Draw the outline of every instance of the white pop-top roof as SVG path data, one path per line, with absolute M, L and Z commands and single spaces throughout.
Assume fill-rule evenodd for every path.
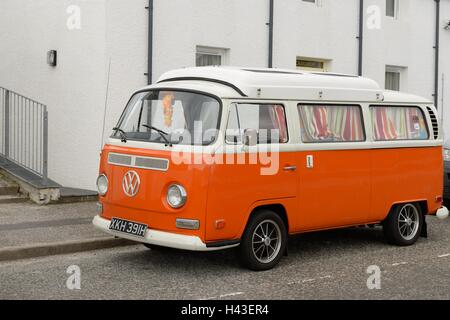
M 212 90 L 222 98 L 244 98 L 265 99 L 338 101 L 363 102 L 379 102 L 384 101 L 418 103 L 429 103 L 428 100 L 411 95 L 386 91 L 381 90 L 376 82 L 367 78 L 344 74 L 305 72 L 301 71 L 278 69 L 263 69 L 228 67 L 198 67 L 180 69 L 167 72 L 158 79 L 156 87 L 173 86 L 187 87 L 192 85 L 199 89 L 203 86 L 205 90 Z

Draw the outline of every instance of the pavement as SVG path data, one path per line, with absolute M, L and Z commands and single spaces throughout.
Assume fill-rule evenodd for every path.
M 131 244 L 130 242 L 112 237 L 94 229 L 91 222 L 96 213 L 96 202 L 86 202 L 40 206 L 29 201 L 21 203 L 1 203 L 0 208 L 0 261 L 23 259 L 49 255 L 71 253 L 81 251 L 99 249 Z
M 356 228 L 301 235 L 290 242 L 289 253 L 275 269 L 264 272 L 254 272 L 241 268 L 237 261 L 233 250 L 205 253 L 195 253 L 172 250 L 154 251 L 139 245 L 23 260 L 0 262 L 0 299 L 121 299 L 232 300 L 236 299 L 253 300 L 310 299 L 314 300 L 333 299 L 367 299 L 371 300 L 388 299 L 404 300 L 415 299 L 435 299 L 450 300 L 450 219 L 441 221 L 433 217 L 428 217 L 429 235 L 427 239 L 421 238 L 415 246 L 399 247 L 387 245 L 381 229 Z M 368 289 L 367 282 L 375 265 L 380 270 L 380 289 Z M 80 270 L 80 289 L 70 290 L 67 285 L 75 265 Z
M 22 202 L 26 200 L 26 199 L 19 194 L 19 185 L 16 183 L 5 177 L 0 170 L 0 205 L 6 203 L 13 203 Z

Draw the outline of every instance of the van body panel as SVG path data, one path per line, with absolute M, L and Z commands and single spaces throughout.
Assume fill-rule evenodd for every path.
M 204 241 L 204 228 L 206 209 L 206 204 L 210 167 L 204 164 L 173 164 L 170 152 L 112 146 L 106 145 L 102 153 L 101 172 L 106 174 L 110 182 L 109 189 L 106 197 L 101 197 L 104 207 L 104 216 L 109 219 L 114 217 L 144 223 L 154 230 L 178 232 L 185 234 L 196 234 Z M 169 168 L 166 172 L 160 171 L 113 165 L 108 163 L 108 154 L 112 152 L 122 154 L 169 159 Z M 175 183 L 179 183 L 187 190 L 188 198 L 185 206 L 179 209 L 173 209 L 166 203 L 166 193 L 169 186 Z M 135 197 L 128 197 L 123 190 L 123 178 L 128 171 L 135 171 L 140 177 L 140 189 Z M 176 228 L 176 218 L 195 219 L 200 220 L 200 230 L 184 230 Z
M 297 231 L 304 231 L 328 228 L 332 226 L 342 226 L 369 222 L 371 186 L 370 150 L 336 150 L 330 151 L 301 152 L 297 154 L 300 167 L 298 209 L 301 219 Z M 307 156 L 312 156 L 314 160 L 314 168 L 307 168 L 306 161 Z
M 383 149 L 371 150 L 372 165 L 372 195 L 370 219 L 380 221 L 384 220 L 394 204 L 410 202 L 427 201 L 428 213 L 434 213 L 440 208 L 442 204 L 436 201 L 436 197 L 442 196 L 443 188 L 442 174 L 443 170 L 443 166 L 442 147 L 425 147 L 423 148 L 409 148 Z
M 207 241 L 239 238 L 247 222 L 247 218 L 257 202 L 269 204 L 276 204 L 280 202 L 275 199 L 297 198 L 298 178 L 298 171 L 286 171 L 282 169 L 286 166 L 293 166 L 296 162 L 296 154 L 289 152 L 283 152 L 273 156 L 279 159 L 279 169 L 276 174 L 268 175 L 261 175 L 261 170 L 266 166 L 258 164 L 250 165 L 234 164 L 216 164 L 212 166 L 209 187 L 207 206 L 207 212 L 206 235 Z M 215 229 L 215 222 L 219 220 L 225 220 L 226 228 L 219 230 Z M 298 218 L 294 210 L 289 210 L 293 227 L 297 224 Z M 295 209 L 290 204 L 288 209 Z M 244 156 L 248 157 L 251 155 L 243 153 Z

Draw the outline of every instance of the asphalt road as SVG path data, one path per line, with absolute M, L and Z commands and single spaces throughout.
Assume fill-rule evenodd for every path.
M 174 251 L 162 252 L 151 251 L 142 246 L 137 246 L 10 262 L 0 263 L 0 299 L 252 299 L 443 299 L 450 300 L 450 220 L 439 221 L 432 216 L 429 221 L 429 239 L 420 239 L 415 246 L 403 248 L 386 245 L 381 229 L 350 229 L 312 234 L 300 236 L 291 241 L 289 256 L 284 258 L 278 267 L 270 271 L 257 273 L 242 269 L 236 261 L 233 251 L 209 253 L 195 253 Z M 66 285 L 67 268 L 72 265 L 80 266 L 81 273 L 81 290 L 69 290 Z M 381 269 L 380 289 L 369 290 L 367 286 L 367 267 L 377 265 Z

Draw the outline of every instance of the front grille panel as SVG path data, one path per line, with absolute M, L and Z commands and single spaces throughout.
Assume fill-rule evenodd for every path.
M 166 171 L 168 168 L 169 161 L 167 159 L 155 158 L 136 157 L 135 160 L 135 167 L 147 169 L 159 170 Z
M 169 166 L 169 160 L 161 158 L 144 157 L 113 153 L 108 154 L 108 163 L 112 165 L 131 167 L 151 170 L 162 171 L 167 171 Z
M 126 166 L 131 166 L 132 164 L 132 156 L 119 154 L 111 153 L 110 153 L 108 157 L 108 163 L 111 164 Z

